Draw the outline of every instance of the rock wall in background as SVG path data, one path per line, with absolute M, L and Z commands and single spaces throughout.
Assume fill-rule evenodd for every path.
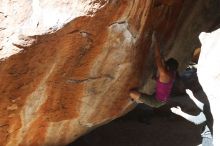
M 156 30 L 165 56 L 174 56 L 179 60 L 182 67 L 190 60 L 194 47 L 194 41 L 195 33 L 190 36 L 191 30 L 185 31 L 186 28 L 190 29 L 197 22 L 197 18 L 201 18 L 198 23 L 202 23 L 205 27 L 197 30 L 198 24 L 194 28 L 196 32 L 206 29 L 215 28 L 220 16 L 215 12 L 219 10 L 214 0 L 203 0 L 196 2 L 188 0 L 99 0 L 67 0 L 63 1 L 55 0 L 13 0 L 0 1 L 0 100 L 0 145 L 7 146 L 21 146 L 65 145 L 93 129 L 120 116 L 133 108 L 134 104 L 129 100 L 128 93 L 130 88 L 145 85 L 149 80 L 153 66 L 153 51 L 150 47 L 152 30 Z M 181 40 L 190 45 L 181 47 Z M 205 7 L 206 12 L 202 13 Z

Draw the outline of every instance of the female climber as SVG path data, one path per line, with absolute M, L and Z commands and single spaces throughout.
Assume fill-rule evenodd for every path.
M 163 60 L 161 55 L 160 52 L 159 44 L 158 43 L 155 36 L 155 33 L 153 33 L 152 38 L 153 47 L 155 48 L 155 58 L 157 69 L 156 86 L 156 90 L 154 94 L 153 95 L 149 95 L 139 92 L 136 90 L 131 90 L 130 92 L 130 96 L 132 100 L 138 103 L 143 103 L 151 107 L 155 107 L 157 108 L 163 105 L 168 101 L 173 85 L 176 75 L 178 66 L 178 62 L 173 58 L 170 58 L 166 61 Z

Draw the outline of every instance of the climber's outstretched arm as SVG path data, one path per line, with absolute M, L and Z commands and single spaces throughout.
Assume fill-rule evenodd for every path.
M 155 32 L 153 32 L 152 37 L 152 41 L 155 51 L 155 59 L 158 70 L 160 74 L 166 73 L 166 69 L 164 63 L 164 62 L 161 55 L 160 50 L 159 44 L 158 44 Z

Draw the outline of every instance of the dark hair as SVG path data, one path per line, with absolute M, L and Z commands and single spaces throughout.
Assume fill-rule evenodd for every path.
M 168 70 L 172 71 L 176 71 L 178 68 L 179 64 L 177 60 L 173 58 L 169 58 L 169 59 L 165 61 L 165 64 L 168 69 Z

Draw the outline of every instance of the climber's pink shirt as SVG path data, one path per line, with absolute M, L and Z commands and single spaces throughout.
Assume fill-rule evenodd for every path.
M 155 96 L 157 100 L 163 102 L 167 102 L 168 99 L 170 95 L 173 84 L 175 77 L 175 76 L 167 83 L 163 83 L 159 81 L 159 78 L 157 79 L 156 84 L 156 94 Z

